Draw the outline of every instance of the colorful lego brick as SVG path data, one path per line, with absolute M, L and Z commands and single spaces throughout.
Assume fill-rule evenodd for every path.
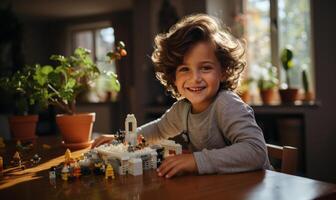
M 105 177 L 107 180 L 110 176 L 112 179 L 115 179 L 114 170 L 112 166 L 110 165 L 112 164 L 107 164 L 106 170 L 105 173 Z

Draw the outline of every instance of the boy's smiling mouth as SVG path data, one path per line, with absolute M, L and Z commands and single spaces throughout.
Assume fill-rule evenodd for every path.
M 201 87 L 186 87 L 187 90 L 193 92 L 198 92 L 206 88 L 207 87 L 203 86 Z

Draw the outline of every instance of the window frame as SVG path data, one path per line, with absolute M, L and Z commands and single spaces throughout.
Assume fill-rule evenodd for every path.
M 280 81 L 284 79 L 284 73 L 281 73 L 282 69 L 283 71 L 280 61 L 280 55 L 279 32 L 278 5 L 278 0 L 268 0 L 270 4 L 270 14 L 269 12 L 270 20 L 270 39 L 271 53 L 270 51 L 271 57 L 271 64 L 277 67 L 278 70 L 277 77 L 280 82 L 279 83 L 279 88 L 282 82 Z M 312 21 L 311 16 L 312 18 L 311 7 L 311 2 L 307 1 L 309 7 L 310 13 L 310 33 L 309 35 L 311 43 L 310 44 L 309 54 L 310 58 L 310 65 L 308 69 L 309 78 L 310 86 L 310 91 L 314 93 L 316 93 L 315 79 L 315 70 L 313 56 L 313 44 L 312 39 L 313 41 L 313 35 L 311 30 L 312 28 Z M 248 0 L 244 0 L 242 1 L 243 5 L 243 13 L 246 13 L 247 1 L 250 1 Z M 299 89 L 301 90 L 304 88 L 300 87 Z
M 112 23 L 108 21 L 99 21 L 101 22 L 86 23 L 82 23 L 70 25 L 69 26 L 67 30 L 68 40 L 67 45 L 68 43 L 67 52 L 69 54 L 75 50 L 76 46 L 75 45 L 74 36 L 77 32 L 86 31 L 90 31 L 92 34 L 93 40 L 93 47 L 91 51 L 91 53 L 94 59 L 94 63 L 95 62 L 97 61 L 96 50 L 96 30 L 106 28 L 112 27 L 113 29 Z

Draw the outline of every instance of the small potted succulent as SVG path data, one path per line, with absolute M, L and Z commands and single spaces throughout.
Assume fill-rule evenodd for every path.
M 0 87 L 7 92 L 13 97 L 14 101 L 14 115 L 9 117 L 9 123 L 12 139 L 25 141 L 34 140 L 36 137 L 36 125 L 38 120 L 38 116 L 37 114 L 39 110 L 47 105 L 43 93 L 40 89 L 39 84 L 34 80 L 33 76 L 38 65 L 36 66 L 26 66 L 21 70 L 15 72 L 9 77 L 2 77 L 0 80 Z
M 263 70 L 264 73 L 262 73 L 257 81 L 257 83 L 259 90 L 262 102 L 265 104 L 271 104 L 274 102 L 276 90 L 274 89 L 278 86 L 277 70 L 275 66 L 267 65 L 266 66 Z
M 65 147 L 72 149 L 78 149 L 88 147 L 92 143 L 91 136 L 94 120 L 95 122 L 95 113 L 76 113 L 76 99 L 80 93 L 89 87 L 99 77 L 104 77 L 108 82 L 112 90 L 116 92 L 120 91 L 120 84 L 119 84 L 116 73 L 110 72 L 100 71 L 96 64 L 91 59 L 89 50 L 82 48 L 77 48 L 72 56 L 66 57 L 59 55 L 53 55 L 49 58 L 56 62 L 56 66 L 47 65 L 38 67 L 35 72 L 34 78 L 39 84 L 43 92 L 47 97 L 48 104 L 53 105 L 63 113 L 56 116 L 56 122 L 64 139 L 62 142 Z M 126 54 L 125 46 L 123 42 L 119 42 L 115 50 L 107 53 L 107 57 L 110 62 L 119 59 Z
M 292 60 L 293 58 L 293 53 L 291 49 L 289 48 L 284 48 L 281 53 L 281 62 L 283 67 L 285 71 L 286 77 L 286 83 L 285 87 L 284 87 L 279 90 L 282 103 L 294 103 L 298 98 L 298 88 L 295 88 L 291 86 L 290 79 L 290 71 L 294 66 L 294 64 Z

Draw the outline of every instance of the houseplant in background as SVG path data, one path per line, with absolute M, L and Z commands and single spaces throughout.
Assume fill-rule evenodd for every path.
M 270 104 L 274 103 L 275 95 L 277 90 L 276 89 L 276 88 L 278 84 L 277 72 L 277 68 L 276 67 L 271 65 L 272 64 L 268 64 L 264 67 L 262 68 L 260 76 L 258 80 L 257 79 L 257 83 L 259 90 L 261 99 L 264 104 Z
M 303 101 L 308 102 L 312 101 L 314 98 L 312 91 L 311 91 L 309 82 L 306 70 L 303 70 L 302 73 L 302 81 L 304 92 L 304 94 Z
M 239 91 L 238 93 L 242 100 L 246 103 L 250 103 L 250 94 L 249 89 L 250 91 L 250 85 L 253 80 L 250 78 L 244 78 L 239 87 L 238 91 Z
M 293 53 L 291 49 L 289 48 L 284 48 L 281 53 L 281 55 L 280 57 L 282 65 L 285 71 L 286 79 L 286 85 L 279 90 L 280 95 L 282 103 L 294 103 L 298 98 L 298 88 L 295 88 L 291 86 L 290 81 L 290 71 L 294 66 L 294 64 L 292 60 L 293 58 Z
M 66 57 L 59 55 L 52 55 L 50 59 L 56 62 L 56 66 L 47 65 L 38 67 L 35 72 L 34 78 L 38 83 L 47 97 L 48 104 L 53 105 L 64 113 L 56 116 L 56 122 L 59 128 L 63 138 L 62 142 L 64 146 L 73 149 L 78 149 L 87 147 L 92 143 L 91 136 L 94 120 L 95 122 L 95 113 L 76 113 L 76 99 L 78 95 L 90 86 L 100 76 L 108 80 L 111 89 L 117 92 L 121 89 L 116 74 L 112 72 L 100 71 L 96 64 L 91 59 L 89 50 L 82 48 L 77 48 L 72 56 Z M 118 59 L 126 55 L 125 46 L 123 42 L 119 42 L 115 50 L 107 53 L 107 61 L 111 62 Z
M 14 104 L 15 108 L 14 115 L 9 117 L 9 122 L 10 130 L 12 135 L 12 139 L 17 140 L 27 141 L 35 139 L 36 125 L 38 120 L 38 116 L 36 113 L 42 108 L 47 107 L 46 99 L 39 85 L 36 80 L 34 80 L 33 76 L 35 72 L 35 69 L 39 67 L 39 65 L 33 66 L 26 66 L 21 70 L 17 71 L 10 77 L 2 77 L 0 80 L 0 87 L 11 94 L 14 98 Z

